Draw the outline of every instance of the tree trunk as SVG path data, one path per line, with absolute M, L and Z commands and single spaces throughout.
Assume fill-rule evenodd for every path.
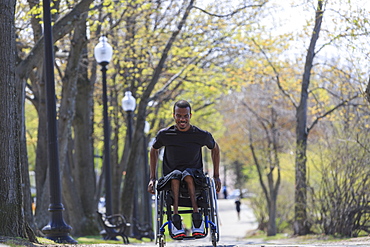
M 71 48 L 69 52 L 68 61 L 63 80 L 61 103 L 59 113 L 58 128 L 61 171 L 63 197 L 64 199 L 63 203 L 66 208 L 66 214 L 67 222 L 73 226 L 73 230 L 72 234 L 78 235 L 82 235 L 83 230 L 86 222 L 86 216 L 83 212 L 82 201 L 76 182 L 80 183 L 78 174 L 73 180 L 73 167 L 79 166 L 80 164 L 74 164 L 73 154 L 67 151 L 73 149 L 72 142 L 72 124 L 75 113 L 76 106 L 77 84 L 82 55 L 82 51 L 86 46 L 86 22 L 87 12 L 81 16 L 81 20 L 77 24 L 74 30 L 73 37 L 71 41 Z M 90 138 L 79 140 L 84 141 L 86 146 L 91 145 Z M 93 176 L 90 168 L 90 176 Z M 90 158 L 92 158 L 92 154 L 90 151 Z M 92 161 L 89 167 L 93 166 Z M 86 108 L 88 113 L 90 108 Z M 92 183 L 93 187 L 95 187 L 95 183 Z M 86 159 L 86 163 L 90 159 Z M 90 196 L 95 194 L 93 192 Z
M 309 225 L 307 219 L 307 192 L 306 163 L 307 159 L 306 155 L 308 131 L 307 126 L 307 114 L 308 90 L 310 82 L 311 70 L 313 66 L 313 61 L 315 54 L 315 47 L 320 33 L 323 16 L 323 0 L 318 0 L 316 13 L 315 24 L 310 43 L 307 53 L 306 58 L 302 82 L 300 103 L 297 109 L 296 117 L 297 121 L 296 130 L 296 150 L 295 171 L 296 177 L 295 200 L 295 212 L 294 233 L 297 235 L 305 235 L 309 233 Z
M 5 9 L 0 16 L 0 42 L 1 46 L 0 53 L 0 61 L 7 61 L 0 63 L 0 115 L 3 119 L 0 123 L 0 167 L 1 171 L 0 176 L 0 234 L 4 236 L 8 236 L 25 238 L 35 242 L 36 240 L 34 233 L 30 231 L 24 214 L 23 207 L 22 180 L 21 157 L 20 151 L 21 149 L 21 128 L 20 123 L 21 113 L 19 105 L 21 94 L 17 89 L 19 89 L 16 84 L 15 75 L 15 52 L 16 54 L 15 26 L 14 22 L 15 16 L 15 5 L 16 1 L 12 0 L 5 1 L 0 0 L 0 4 Z
M 84 65 L 79 66 L 79 75 L 77 83 L 76 112 L 73 123 L 74 131 L 74 145 L 75 155 L 73 172 L 76 183 L 81 199 L 83 212 L 86 219 L 82 227 L 81 232 L 82 235 L 93 235 L 98 232 L 96 220 L 96 210 L 98 202 L 96 195 L 96 176 L 94 168 L 93 130 L 93 98 L 94 80 L 89 80 L 87 72 L 88 63 L 87 48 L 85 45 L 81 63 Z
M 276 192 L 272 192 L 270 197 L 272 198 L 268 209 L 269 214 L 269 218 L 267 228 L 267 236 L 275 236 L 277 233 L 276 216 L 277 200 L 277 196 L 273 194 Z
M 47 145 L 47 129 L 46 102 L 45 83 L 40 83 L 38 90 L 37 104 L 38 120 L 38 133 L 37 138 L 36 161 L 35 173 L 36 177 L 36 190 L 37 194 L 36 199 L 36 208 L 35 217 L 36 223 L 39 229 L 48 224 L 49 218 L 48 206 L 50 202 L 49 195 L 50 197 L 50 191 L 48 179 L 48 174 Z
M 23 181 L 22 185 L 24 205 L 23 206 L 26 219 L 31 228 L 36 232 L 37 231 L 37 227 L 32 209 L 32 205 L 33 201 L 31 193 L 31 189 L 29 173 L 29 167 L 27 149 L 26 129 L 25 120 L 25 112 L 24 114 L 25 106 L 25 81 L 20 79 L 16 77 L 16 81 L 17 91 L 20 93 L 18 99 L 18 110 L 20 114 L 19 120 L 19 126 L 21 126 L 20 131 L 20 152 L 21 156 L 20 159 L 22 171 L 22 175 Z
M 79 193 L 75 185 L 72 171 L 73 161 L 72 147 L 70 145 L 67 149 L 67 152 L 65 162 L 63 169 L 62 186 L 62 192 L 63 202 L 62 202 L 65 207 L 65 214 L 64 212 L 66 222 L 72 227 L 71 235 L 81 236 L 84 223 L 85 223 L 85 217 L 83 213 L 81 198 Z M 70 138 L 69 143 L 72 142 Z
M 23 180 L 22 183 L 23 194 L 24 204 L 23 206 L 26 220 L 34 232 L 37 230 L 37 227 L 32 209 L 32 202 L 33 202 L 31 193 L 31 189 L 29 174 L 29 167 L 27 151 L 26 136 L 25 116 L 24 111 L 24 104 L 25 98 L 24 94 L 25 90 L 25 83 L 17 81 L 17 86 L 22 88 L 17 90 L 21 95 L 19 98 L 20 101 L 18 107 L 20 113 L 19 124 L 21 132 L 20 136 L 21 154 L 21 158 L 20 156 L 21 161 L 22 175 Z
M 125 178 L 123 190 L 121 197 L 122 204 L 121 205 L 122 211 L 130 220 L 132 215 L 134 193 L 132 189 L 135 184 L 135 175 L 137 170 L 136 166 L 138 163 L 138 155 L 140 148 L 138 144 L 141 138 L 144 138 L 144 129 L 146 112 L 148 101 L 153 90 L 155 85 L 157 84 L 163 69 L 169 53 L 172 47 L 174 42 L 181 31 L 185 23 L 194 4 L 194 0 L 191 0 L 188 5 L 176 30 L 172 34 L 167 43 L 162 54 L 161 58 L 156 67 L 153 74 L 150 82 L 143 93 L 139 104 L 138 109 L 136 124 L 134 134 L 132 141 L 133 144 L 130 151 L 126 176 Z

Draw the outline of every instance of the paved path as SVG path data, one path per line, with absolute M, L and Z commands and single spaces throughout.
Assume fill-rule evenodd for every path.
M 248 231 L 253 230 L 257 228 L 257 224 L 255 218 L 251 209 L 244 204 L 241 205 L 240 220 L 238 220 L 235 204 L 234 200 L 229 200 L 219 199 L 218 202 L 218 209 L 220 225 L 220 240 L 218 244 L 219 247 L 225 246 L 229 247 L 234 246 L 240 246 L 248 244 L 258 244 L 261 240 L 249 241 L 245 241 L 244 237 Z M 166 246 L 171 247 L 177 247 L 200 246 L 212 246 L 211 242 L 210 237 L 206 237 L 205 239 L 199 240 L 180 241 L 168 242 Z
M 243 204 L 241 206 L 241 216 L 239 221 L 237 217 L 234 200 L 228 200 L 220 199 L 218 202 L 219 210 L 218 208 L 220 224 L 220 240 L 217 246 L 220 247 L 315 247 L 319 246 L 334 247 L 370 247 L 370 237 L 364 240 L 356 239 L 343 242 L 331 243 L 317 243 L 297 244 L 294 239 L 282 240 L 278 240 L 266 242 L 261 239 L 245 239 L 244 237 L 248 231 L 255 230 L 257 227 L 257 223 L 251 209 L 247 205 Z M 167 242 L 165 247 L 213 247 L 209 236 L 201 240 L 175 241 Z M 155 246 L 153 243 L 149 246 Z
M 257 228 L 257 223 L 252 211 L 247 205 L 241 204 L 240 220 L 238 219 L 234 200 L 225 200 L 219 199 L 218 204 L 219 208 L 218 208 L 220 223 L 220 243 L 224 243 L 237 242 L 241 241 L 245 236 L 248 231 L 253 230 Z

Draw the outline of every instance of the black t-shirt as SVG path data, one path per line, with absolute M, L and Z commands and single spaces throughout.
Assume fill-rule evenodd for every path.
M 209 149 L 213 149 L 215 146 L 215 140 L 209 132 L 202 130 L 195 126 L 191 126 L 191 128 L 187 131 L 180 131 L 174 126 L 170 126 L 170 127 L 160 130 L 157 135 L 154 143 L 152 148 L 158 149 L 165 146 L 163 162 L 163 174 L 166 175 L 174 170 L 178 170 L 182 171 L 188 168 L 192 168 L 203 169 L 202 156 L 202 152 L 201 148 L 206 145 Z

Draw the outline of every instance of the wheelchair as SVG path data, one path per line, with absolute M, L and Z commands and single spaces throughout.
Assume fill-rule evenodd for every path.
M 216 190 L 214 180 L 207 175 L 205 178 L 205 183 L 201 186 L 196 186 L 196 198 L 199 209 L 200 212 L 204 221 L 205 236 L 199 237 L 187 236 L 182 239 L 184 240 L 190 240 L 204 238 L 210 235 L 210 239 L 212 243 L 213 247 L 216 247 L 219 240 L 219 223 Z M 156 213 L 154 222 L 155 224 L 154 231 L 155 229 L 155 243 L 160 245 L 158 247 L 164 247 L 166 243 L 165 234 L 165 227 L 168 226 L 169 236 L 174 239 L 171 231 L 172 217 L 173 212 L 172 207 L 173 199 L 171 194 L 171 190 L 164 190 L 158 191 L 157 186 L 158 180 L 155 184 L 155 199 Z M 179 214 L 190 214 L 194 211 L 191 209 L 187 210 L 180 207 L 191 207 L 191 203 L 190 198 L 187 192 L 186 186 L 183 183 L 180 188 L 179 205 Z M 164 222 L 165 214 L 167 221 Z

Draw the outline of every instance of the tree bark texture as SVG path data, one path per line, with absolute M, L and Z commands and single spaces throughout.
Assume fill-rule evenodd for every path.
M 35 171 L 36 177 L 36 189 L 37 193 L 35 218 L 39 229 L 46 225 L 49 221 L 49 217 L 48 206 L 50 203 L 50 197 L 49 178 L 47 154 L 47 127 L 46 104 L 45 105 L 46 99 L 45 84 L 42 77 L 41 82 L 37 88 L 38 97 L 35 99 L 37 107 L 36 107 L 38 114 L 38 134 L 37 138 L 36 161 Z
M 73 179 L 74 175 L 72 172 L 73 166 L 77 166 L 80 164 L 74 164 L 74 159 L 72 158 L 68 159 L 68 150 L 72 150 L 74 146 L 71 146 L 72 134 L 72 123 L 75 113 L 77 90 L 77 82 L 79 69 L 82 55 L 82 51 L 86 44 L 86 24 L 87 12 L 81 16 L 81 20 L 77 24 L 74 30 L 71 42 L 71 47 L 69 53 L 67 66 L 62 80 L 63 84 L 62 89 L 62 94 L 59 112 L 58 124 L 59 158 L 61 166 L 62 192 L 64 198 L 63 203 L 66 209 L 66 221 L 73 226 L 72 234 L 80 235 L 86 219 L 81 206 L 82 203 L 80 194 L 76 187 L 75 183 L 78 183 L 78 179 Z M 89 145 L 87 141 L 85 145 Z M 93 166 L 92 162 L 89 166 Z
M 20 153 L 21 131 L 20 121 L 21 113 L 18 106 L 21 95 L 16 85 L 15 72 L 15 56 L 16 52 L 15 41 L 15 25 L 14 21 L 15 15 L 15 7 L 16 1 L 12 0 L 0 0 L 0 4 L 2 11 L 0 18 L 0 61 L 4 61 L 0 65 L 0 115 L 3 119 L 0 123 L 0 167 L 1 171 L 0 176 L 0 235 L 25 238 L 35 242 L 35 237 L 32 231 L 29 231 L 29 227 L 26 221 L 23 209 L 22 177 L 21 160 Z
M 297 235 L 305 235 L 309 233 L 309 225 L 307 219 L 307 188 L 306 165 L 307 158 L 306 156 L 308 132 L 307 123 L 307 117 L 308 91 L 310 83 L 311 70 L 313 66 L 313 62 L 315 55 L 315 51 L 316 43 L 319 37 L 323 15 L 323 0 L 318 0 L 314 28 L 306 57 L 301 88 L 301 96 L 299 105 L 296 114 L 297 123 L 296 128 L 296 147 L 295 172 L 296 176 L 295 201 L 295 210 L 294 233 Z
M 96 193 L 96 176 L 94 168 L 93 130 L 93 117 L 92 119 L 94 81 L 88 79 L 87 68 L 88 61 L 87 58 L 87 47 L 85 46 L 82 55 L 82 61 L 80 61 L 83 65 L 79 67 L 79 74 L 77 82 L 76 112 L 73 123 L 74 137 L 74 144 L 75 156 L 74 163 L 75 165 L 72 169 L 76 186 L 81 198 L 83 213 L 86 219 L 81 230 L 81 234 L 86 235 L 91 235 L 98 231 L 96 221 L 96 206 L 98 203 Z

